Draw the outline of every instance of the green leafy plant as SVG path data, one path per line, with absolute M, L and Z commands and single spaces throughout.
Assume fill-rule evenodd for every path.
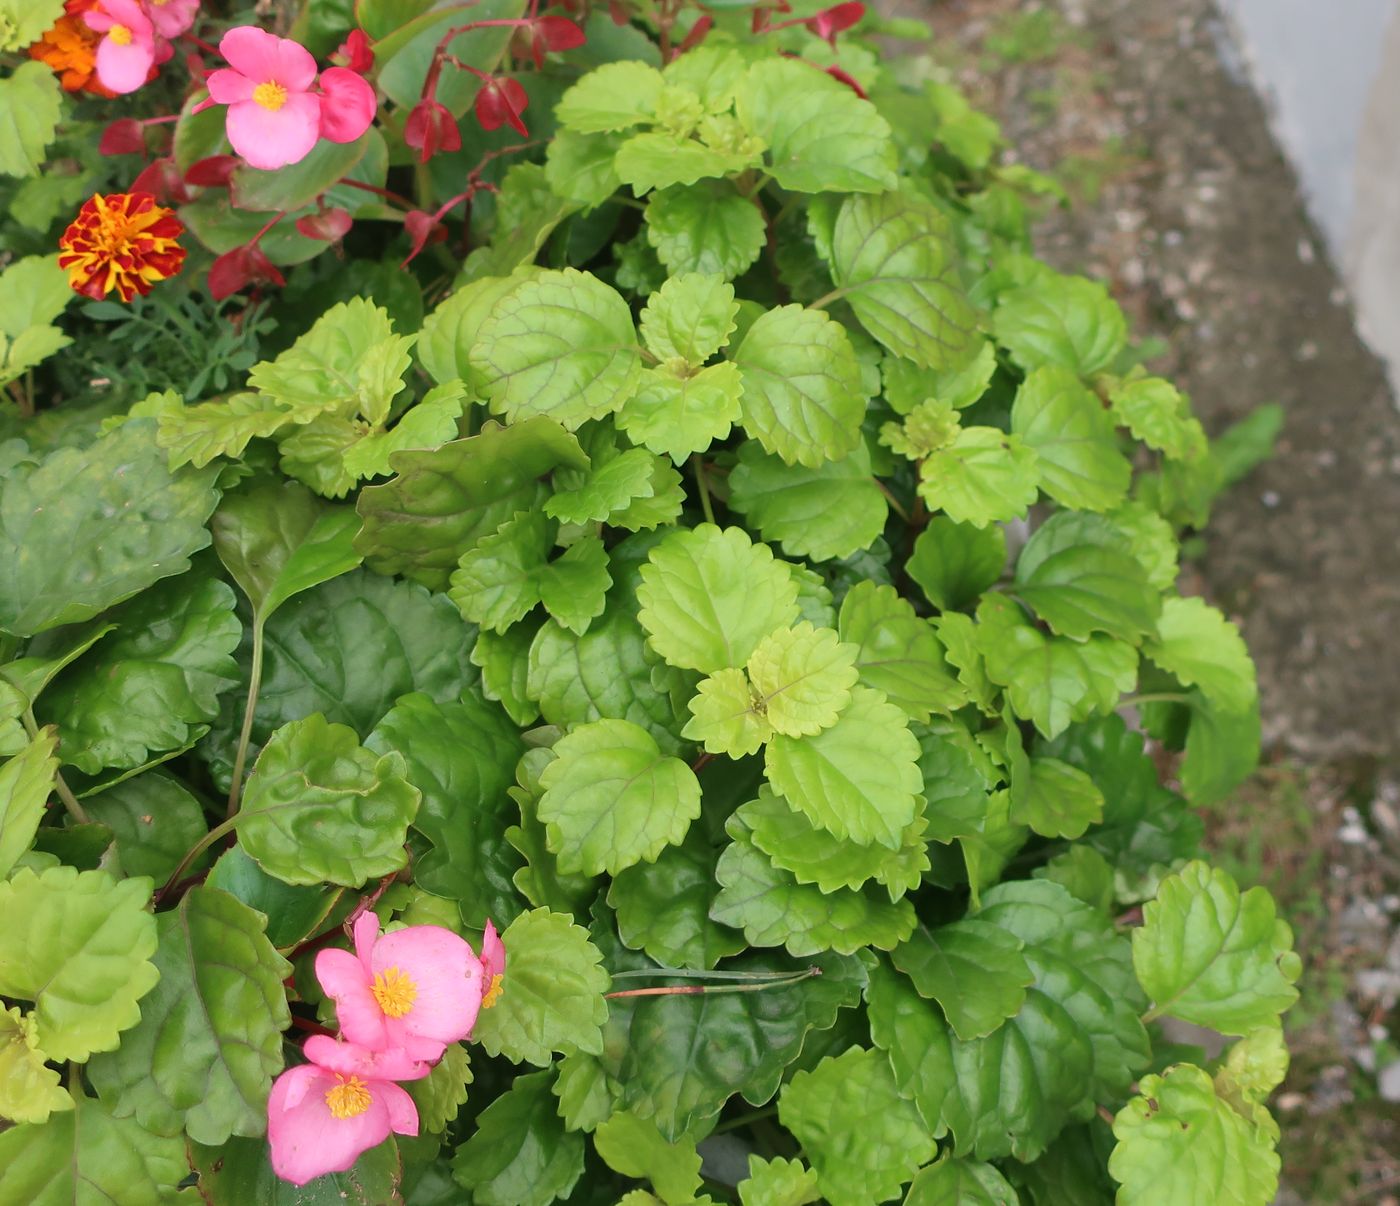
M 1299 961 L 1269 896 L 1200 861 L 1198 806 L 1226 797 L 1256 763 L 1260 720 L 1253 668 L 1237 629 L 1216 607 L 1176 593 L 1179 541 L 1247 462 L 1258 433 L 1215 453 L 1181 392 L 1147 371 L 1107 290 L 1035 260 L 1026 231 L 1044 180 L 999 160 L 1000 132 L 944 84 L 915 89 L 843 30 L 862 15 L 848 5 L 775 23 L 767 10 L 660 7 L 589 19 L 585 55 L 528 72 L 534 130 L 507 169 L 484 143 L 469 152 L 502 170 L 463 225 L 465 259 L 434 246 L 379 291 L 380 249 L 292 271 L 285 297 L 251 303 L 240 339 L 220 345 L 212 306 L 181 312 L 232 370 L 269 313 L 279 336 L 242 382 L 200 375 L 114 414 L 39 408 L 0 453 L 0 1041 L 0 1201 L 103 1194 L 116 1201 L 437 1203 L 871 1203 L 1269 1203 L 1277 1187 L 1277 1128 L 1264 1102 L 1287 1068 L 1278 1017 L 1295 1001 Z M 337 1017 L 314 965 L 368 906 L 387 924 L 501 932 L 507 960 L 471 1035 L 409 1083 L 417 1124 L 297 1191 L 274 1176 L 263 1139 L 273 1078 L 302 1057 L 292 1033 L 326 1033 Z M 358 7 L 394 115 L 416 110 L 451 10 L 388 2 Z M 335 173 L 249 179 L 289 213 L 337 186 Z M 1168 1018 L 1210 1027 L 1233 1040 L 1218 1061 L 1171 1039 Z M 333 44 L 345 19 L 312 2 L 300 26 Z M 389 120 L 385 169 L 411 174 L 402 127 Z M 207 242 L 243 238 L 206 192 Z M 30 156 L 45 136 L 24 126 L 1 156 Z M 502 62 L 492 26 L 460 44 Z M 110 341 L 82 327 L 77 354 L 106 355 Z M 325 279 L 332 305 L 296 313 Z

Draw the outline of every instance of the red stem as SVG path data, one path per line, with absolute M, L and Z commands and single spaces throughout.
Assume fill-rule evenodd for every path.
M 294 1027 L 309 1033 L 334 1038 L 336 1033 L 311 1020 L 292 1014 L 291 1022 Z
M 417 208 L 410 199 L 400 194 L 359 181 L 348 178 L 343 178 L 337 183 L 375 194 L 408 210 Z

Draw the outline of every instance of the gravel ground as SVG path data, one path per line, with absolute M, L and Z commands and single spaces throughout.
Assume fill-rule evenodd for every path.
M 1210 597 L 1241 621 L 1260 670 L 1267 752 L 1265 769 L 1208 819 L 1218 857 L 1245 879 L 1270 885 L 1294 926 L 1307 967 L 1303 1000 L 1290 1019 L 1294 1069 L 1275 1103 L 1284 1129 L 1284 1203 L 1400 1205 L 1400 667 L 1400 420 L 1379 365 L 1356 336 L 1348 300 L 1297 197 L 1296 182 L 1269 135 L 1267 121 L 1211 0 L 892 0 L 886 11 L 930 19 L 935 39 L 922 49 L 929 72 L 955 81 L 1000 120 L 1017 158 L 1057 176 L 1076 198 L 1072 209 L 1047 214 L 1039 232 L 1039 250 L 1058 266 L 1107 279 L 1140 335 L 1160 337 L 1166 348 L 1152 366 L 1186 388 L 1208 428 L 1216 432 L 1263 403 L 1282 403 L 1286 417 L 1276 456 L 1222 501 L 1182 586 Z

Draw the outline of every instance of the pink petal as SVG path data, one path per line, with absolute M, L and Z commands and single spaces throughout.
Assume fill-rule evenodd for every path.
M 84 20 L 94 30 L 105 31 L 115 24 L 121 24 L 131 29 L 134 41 L 149 40 L 153 27 L 141 5 L 134 0 L 103 0 L 98 6 L 84 14 Z
M 165 38 L 175 38 L 185 33 L 192 27 L 199 8 L 200 0 L 164 0 L 164 3 L 152 3 L 147 10 L 149 17 L 157 32 Z
M 398 1087 L 377 1082 L 368 1086 L 372 1101 L 366 1112 L 351 1118 L 334 1118 L 324 1095 L 338 1082 L 313 1065 L 305 1065 L 283 1073 L 274 1084 L 268 1103 L 268 1137 L 272 1166 L 278 1177 L 302 1185 L 320 1175 L 349 1169 L 360 1154 L 389 1137 L 391 1117 L 385 1089 L 403 1093 Z M 292 1085 L 302 1090 L 295 1104 L 290 1101 Z M 402 1110 L 401 1102 L 395 1101 L 395 1112 Z
M 346 68 L 330 67 L 320 74 L 320 86 L 322 91 L 321 122 L 320 132 L 323 137 L 338 143 L 352 142 L 366 132 L 374 118 L 377 106 L 375 94 L 371 85 L 357 73 Z
M 417 1136 L 419 1129 L 419 1119 L 415 1104 L 411 1096 L 396 1084 L 385 1084 L 376 1088 L 385 1105 L 390 1127 L 394 1132 L 402 1135 Z
M 228 31 L 220 41 L 219 50 L 231 66 L 259 83 L 266 82 L 280 83 L 292 93 L 303 92 L 310 88 L 316 76 L 315 58 L 304 47 L 292 40 L 278 37 L 256 26 L 238 26 Z
M 231 146 L 254 168 L 272 170 L 298 163 L 314 148 L 319 136 L 320 99 L 313 94 L 290 92 L 282 108 L 272 111 L 251 100 L 233 104 L 228 111 L 226 130 Z
M 313 1035 L 307 1039 L 303 1047 L 303 1053 L 308 1060 L 324 1069 L 344 1075 L 355 1075 L 364 1080 L 389 1081 L 420 1079 L 432 1071 L 427 1063 L 411 1060 L 401 1051 L 392 1048 L 378 1051 L 353 1043 L 321 1035 Z
M 506 969 L 506 953 L 492 922 L 488 918 L 484 930 L 481 951 L 481 960 L 483 967 L 483 977 L 485 985 L 488 990 L 491 982 L 497 975 L 503 975 Z
M 373 978 L 372 957 L 374 946 L 380 934 L 380 919 L 373 911 L 366 909 L 356 920 L 352 928 L 353 942 L 355 954 L 362 964 L 367 975 Z
M 372 981 L 361 962 L 348 952 L 336 949 L 329 949 L 318 952 L 315 963 L 315 972 L 323 990 L 335 1003 L 342 1033 L 351 1042 L 376 1050 L 384 1049 L 388 1041 L 383 1013 L 370 988 Z
M 251 100 L 255 86 L 254 81 L 230 68 L 220 68 L 210 73 L 206 81 L 212 101 L 219 104 L 233 104 L 238 102 Z
M 96 73 L 100 82 L 112 92 L 122 94 L 134 92 L 146 83 L 154 59 L 154 46 L 149 37 L 143 41 L 136 38 L 123 47 L 107 36 L 99 44 L 95 58 Z
M 424 925 L 408 927 L 382 937 L 374 948 L 373 964 L 376 974 L 396 966 L 413 980 L 416 992 L 411 1010 L 400 1018 L 385 1021 L 392 1042 L 397 1035 L 433 1040 L 444 1045 L 466 1037 L 474 1026 L 482 993 L 482 966 L 463 938 L 441 926 Z M 413 1053 L 412 1045 L 406 1042 L 405 1047 Z

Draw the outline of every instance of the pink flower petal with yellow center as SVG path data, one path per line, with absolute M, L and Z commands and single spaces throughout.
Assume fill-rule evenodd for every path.
M 256 26 L 239 26 L 228 31 L 219 42 L 219 51 L 234 70 L 250 78 L 254 83 L 273 82 L 281 84 L 290 93 L 305 92 L 312 86 L 316 76 L 316 62 L 310 52 L 293 40 L 278 37 Z
M 227 135 L 234 150 L 254 168 L 271 170 L 291 165 L 306 157 L 314 147 L 319 137 L 320 117 L 320 99 L 311 93 L 289 91 L 281 96 L 275 94 L 266 101 L 252 98 L 229 106 L 226 127 Z
M 206 81 L 211 102 L 222 104 L 232 104 L 251 99 L 255 86 L 254 81 L 230 68 L 220 68 L 210 73 Z

